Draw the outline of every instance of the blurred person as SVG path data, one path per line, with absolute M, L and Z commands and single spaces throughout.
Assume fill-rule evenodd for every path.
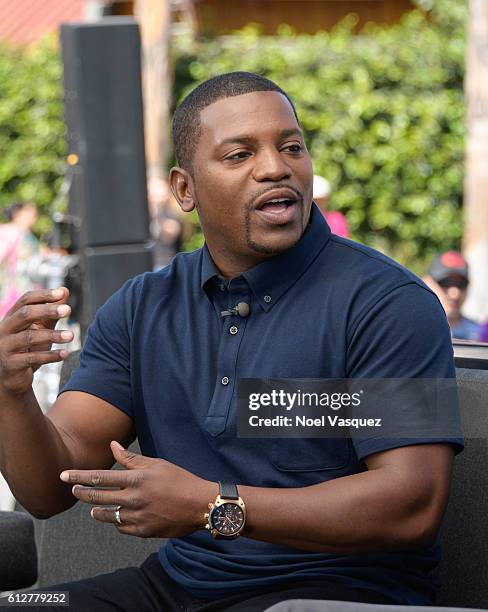
M 29 265 L 32 260 L 39 252 L 39 243 L 31 230 L 37 219 L 37 208 L 32 202 L 22 203 L 18 202 L 11 205 L 6 211 L 7 223 L 0 225 L 0 319 L 11 308 L 23 293 L 37 286 L 31 279 L 29 275 Z
M 5 212 L 7 223 L 0 225 L 0 320 L 24 292 L 36 286 L 31 280 L 28 273 L 29 263 L 39 250 L 39 245 L 31 230 L 37 218 L 37 211 L 34 203 L 13 203 Z M 15 501 L 6 482 L 0 473 L 0 510 L 13 510 Z
M 427 276 L 423 279 L 426 283 L 437 295 L 446 313 L 452 337 L 457 339 L 472 340 L 479 340 L 480 336 L 481 326 L 470 319 L 462 315 L 462 307 L 466 297 L 469 284 L 469 276 L 468 265 L 462 254 L 456 251 L 447 251 L 433 258 L 429 268 Z
M 181 210 L 175 201 L 167 182 L 163 179 L 159 177 L 151 177 L 148 181 L 148 199 L 151 218 L 151 234 L 155 241 L 153 252 L 153 256 L 154 270 L 158 270 L 169 264 L 177 253 L 181 250 L 185 231 L 185 224 L 181 217 Z
M 332 233 L 345 238 L 349 238 L 350 236 L 347 220 L 344 214 L 339 211 L 330 211 L 326 209 L 329 202 L 331 193 L 331 189 L 329 181 L 320 175 L 314 175 L 313 180 L 313 199 L 319 207 L 323 215 L 329 226 Z

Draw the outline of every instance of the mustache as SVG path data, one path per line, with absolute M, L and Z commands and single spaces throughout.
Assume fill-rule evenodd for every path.
M 298 199 L 303 200 L 303 194 L 296 188 L 290 185 L 286 184 L 275 184 L 268 187 L 257 192 L 248 200 L 247 205 L 247 209 L 250 210 L 254 208 L 254 204 L 256 200 L 265 194 L 271 191 L 278 189 L 288 189 L 292 191 L 297 195 Z

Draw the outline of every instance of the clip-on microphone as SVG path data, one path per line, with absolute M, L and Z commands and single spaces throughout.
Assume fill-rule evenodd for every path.
M 240 302 L 234 307 L 228 310 L 221 311 L 221 317 L 230 316 L 239 316 L 244 318 L 248 316 L 250 312 L 250 305 L 245 302 Z

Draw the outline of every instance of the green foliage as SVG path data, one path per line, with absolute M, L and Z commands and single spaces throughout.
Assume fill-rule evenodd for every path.
M 40 217 L 35 229 L 38 235 L 43 236 L 51 227 L 50 216 L 51 205 L 60 186 L 64 169 L 65 144 L 62 99 L 62 70 L 58 47 L 54 39 L 50 38 L 42 41 L 34 47 L 24 51 L 6 46 L 0 46 L 0 149 L 2 153 L 0 159 L 0 212 L 14 200 L 34 201 L 39 207 Z
M 245 70 L 263 74 L 278 83 L 294 99 L 314 162 L 315 172 L 328 178 L 334 188 L 330 207 L 345 212 L 355 239 L 382 250 L 420 273 L 428 260 L 436 251 L 459 246 L 462 230 L 462 219 L 464 110 L 463 95 L 465 2 L 456 0 L 416 0 L 425 12 L 417 10 L 407 14 L 400 24 L 385 28 L 369 24 L 358 36 L 352 33 L 357 19 L 350 15 L 332 31 L 309 35 L 298 35 L 288 26 L 282 26 L 274 37 L 261 36 L 257 25 L 250 25 L 233 36 L 190 43 L 176 40 L 175 51 L 176 80 L 175 101 L 179 100 L 201 81 L 226 71 Z M 191 248 L 201 243 L 202 236 L 198 235 L 192 239 Z

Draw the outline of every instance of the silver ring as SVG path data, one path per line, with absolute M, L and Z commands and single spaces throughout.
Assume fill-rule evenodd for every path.
M 115 516 L 116 522 L 120 525 L 124 524 L 123 523 L 120 516 L 120 511 L 122 508 L 122 506 L 120 505 L 116 507 L 115 512 Z

